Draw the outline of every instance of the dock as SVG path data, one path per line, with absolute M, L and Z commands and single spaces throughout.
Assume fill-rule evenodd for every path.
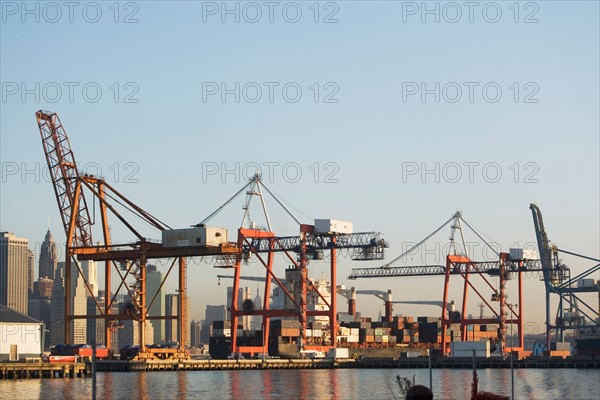
M 98 372 L 166 371 L 205 371 L 250 370 L 301 369 L 339 369 L 356 368 L 379 369 L 423 369 L 429 367 L 429 359 L 423 357 L 393 359 L 389 358 L 343 359 L 286 359 L 196 360 L 97 360 L 96 368 Z M 91 377 L 91 362 L 61 363 L 1 362 L 0 367 L 0 380 L 7 379 L 70 378 L 82 378 Z M 557 369 L 561 368 L 578 369 L 600 369 L 600 357 L 580 358 L 569 357 L 561 358 L 538 357 L 512 361 L 515 369 Z M 471 358 L 458 358 L 440 357 L 432 360 L 432 369 L 470 369 L 474 366 Z M 510 369 L 510 360 L 499 358 L 479 358 L 476 363 L 478 369 Z
M 91 368 L 82 362 L 78 362 L 72 363 L 68 362 L 62 363 L 36 362 L 0 362 L 0 380 L 9 379 L 29 379 L 52 378 L 70 378 L 91 376 Z
M 205 360 L 157 360 L 135 361 L 98 361 L 97 366 L 97 371 L 200 371 L 223 370 L 258 370 L 291 369 L 373 368 L 400 369 L 429 368 L 429 362 L 427 357 L 415 357 L 395 359 L 388 358 L 343 359 L 279 359 Z M 544 369 L 549 368 L 600 369 L 600 358 L 555 358 L 539 357 L 513 361 L 514 368 L 531 368 Z M 432 369 L 470 369 L 474 366 L 471 358 L 457 358 L 442 357 L 432 360 Z M 477 360 L 477 369 L 510 369 L 510 359 L 493 358 Z

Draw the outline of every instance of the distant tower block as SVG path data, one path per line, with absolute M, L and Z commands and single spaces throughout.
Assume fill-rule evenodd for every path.
M 58 249 L 52 234 L 48 228 L 44 241 L 41 246 L 40 252 L 39 263 L 39 278 L 55 279 L 55 276 L 59 257 L 58 253 Z

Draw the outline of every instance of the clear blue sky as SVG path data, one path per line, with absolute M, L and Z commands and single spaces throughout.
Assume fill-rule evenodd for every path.
M 53 191 L 44 173 L 45 162 L 34 114 L 39 108 L 58 112 L 68 132 L 77 161 L 94 173 L 93 167 L 135 202 L 174 227 L 187 227 L 208 215 L 243 185 L 236 173 L 221 176 L 221 168 L 279 162 L 268 186 L 301 212 L 304 223 L 320 217 L 354 221 L 355 230 L 381 230 L 390 244 L 388 260 L 401 253 L 403 243 L 419 241 L 460 208 L 467 220 L 505 247 L 535 241 L 529 202 L 537 202 L 542 209 L 550 239 L 565 249 L 600 257 L 599 210 L 599 9 L 597 1 L 562 2 L 558 1 L 480 3 L 472 11 L 461 3 L 427 2 L 428 10 L 439 9 L 439 15 L 423 13 L 422 2 L 279 2 L 272 11 L 262 3 L 226 3 L 240 15 L 223 13 L 223 2 L 121 2 L 117 11 L 112 2 L 91 3 L 81 2 L 72 10 L 29 1 L 27 14 L 21 2 L 1 2 L 1 146 L 2 178 L 0 228 L 30 239 L 32 249 L 44 238 L 48 216 L 56 239 L 65 240 Z M 203 318 L 205 305 L 225 302 L 225 283 L 218 287 L 212 266 L 191 264 L 188 285 L 192 298 L 192 318 Z M 362 289 L 393 289 L 395 299 L 441 299 L 442 282 L 431 277 L 416 280 L 358 281 L 350 283 Z M 527 318 L 541 323 L 542 283 L 532 278 L 527 283 Z M 242 198 L 210 223 L 235 230 L 242 218 Z M 295 224 L 271 204 L 274 231 L 283 235 L 296 232 Z M 381 307 L 377 299 L 359 299 L 359 311 L 375 316 Z M 346 277 L 352 267 L 377 266 L 381 263 L 359 264 L 341 258 L 339 277 Z M 433 314 L 438 310 L 408 306 L 395 311 L 410 315 Z M 112 228 L 116 240 L 127 241 L 134 239 L 114 221 Z M 234 92 L 238 81 L 240 102 L 231 93 L 221 97 L 222 84 Z M 326 266 L 315 263 L 312 274 L 319 276 Z M 450 230 L 435 238 L 443 247 Z M 590 266 L 573 260 L 574 272 Z M 159 233 L 143 227 L 143 233 L 158 239 Z M 435 170 L 439 162 L 439 175 L 422 173 L 424 169 Z M 205 173 L 216 165 L 219 170 L 214 176 Z M 244 272 L 259 273 L 257 265 Z M 298 167 L 303 175 L 294 180 Z

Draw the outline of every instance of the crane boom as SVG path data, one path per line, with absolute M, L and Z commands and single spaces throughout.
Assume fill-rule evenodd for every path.
M 92 245 L 91 221 L 84 194 L 81 186 L 82 184 L 72 150 L 66 133 L 57 113 L 39 110 L 36 114 L 37 121 L 47 162 L 67 240 L 67 245 L 75 247 Z
M 530 207 L 532 212 L 538 247 L 540 254 L 540 259 L 543 270 L 544 280 L 547 286 L 552 283 L 550 278 L 552 269 L 552 250 L 550 246 L 548 237 L 545 230 L 541 212 L 537 205 L 531 202 Z
M 409 266 L 385 268 L 353 268 L 351 274 L 347 279 L 368 278 L 400 277 L 419 276 L 436 276 L 445 275 L 446 271 L 446 267 L 441 265 L 424 265 L 420 266 Z M 453 269 L 449 274 L 466 274 L 469 267 L 468 273 L 475 274 L 486 274 L 494 276 L 500 274 L 499 261 L 490 261 L 488 262 L 463 262 L 455 264 Z M 539 260 L 526 260 L 521 267 L 514 263 L 509 263 L 505 266 L 506 272 L 518 272 L 519 270 L 525 272 L 533 272 L 542 271 L 542 267 Z

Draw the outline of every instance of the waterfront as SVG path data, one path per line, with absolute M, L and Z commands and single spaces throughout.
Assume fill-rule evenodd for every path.
M 285 370 L 154 372 L 98 373 L 97 378 L 98 399 L 209 399 L 220 398 L 247 399 L 389 399 L 400 398 L 395 379 L 396 375 L 410 377 L 414 375 L 417 383 L 428 385 L 428 369 L 331 369 L 327 370 Z M 562 399 L 597 400 L 600 392 L 600 370 L 552 369 L 517 369 L 515 373 L 515 399 Z M 18 392 L 18 399 L 76 399 L 91 398 L 91 379 L 73 378 L 69 379 L 55 379 L 0 381 L 0 398 L 14 398 Z M 469 398 L 472 370 L 457 370 L 433 369 L 433 388 L 436 399 L 446 399 L 450 400 Z M 479 390 L 492 391 L 499 394 L 510 395 L 510 370 L 500 369 L 479 369 Z

